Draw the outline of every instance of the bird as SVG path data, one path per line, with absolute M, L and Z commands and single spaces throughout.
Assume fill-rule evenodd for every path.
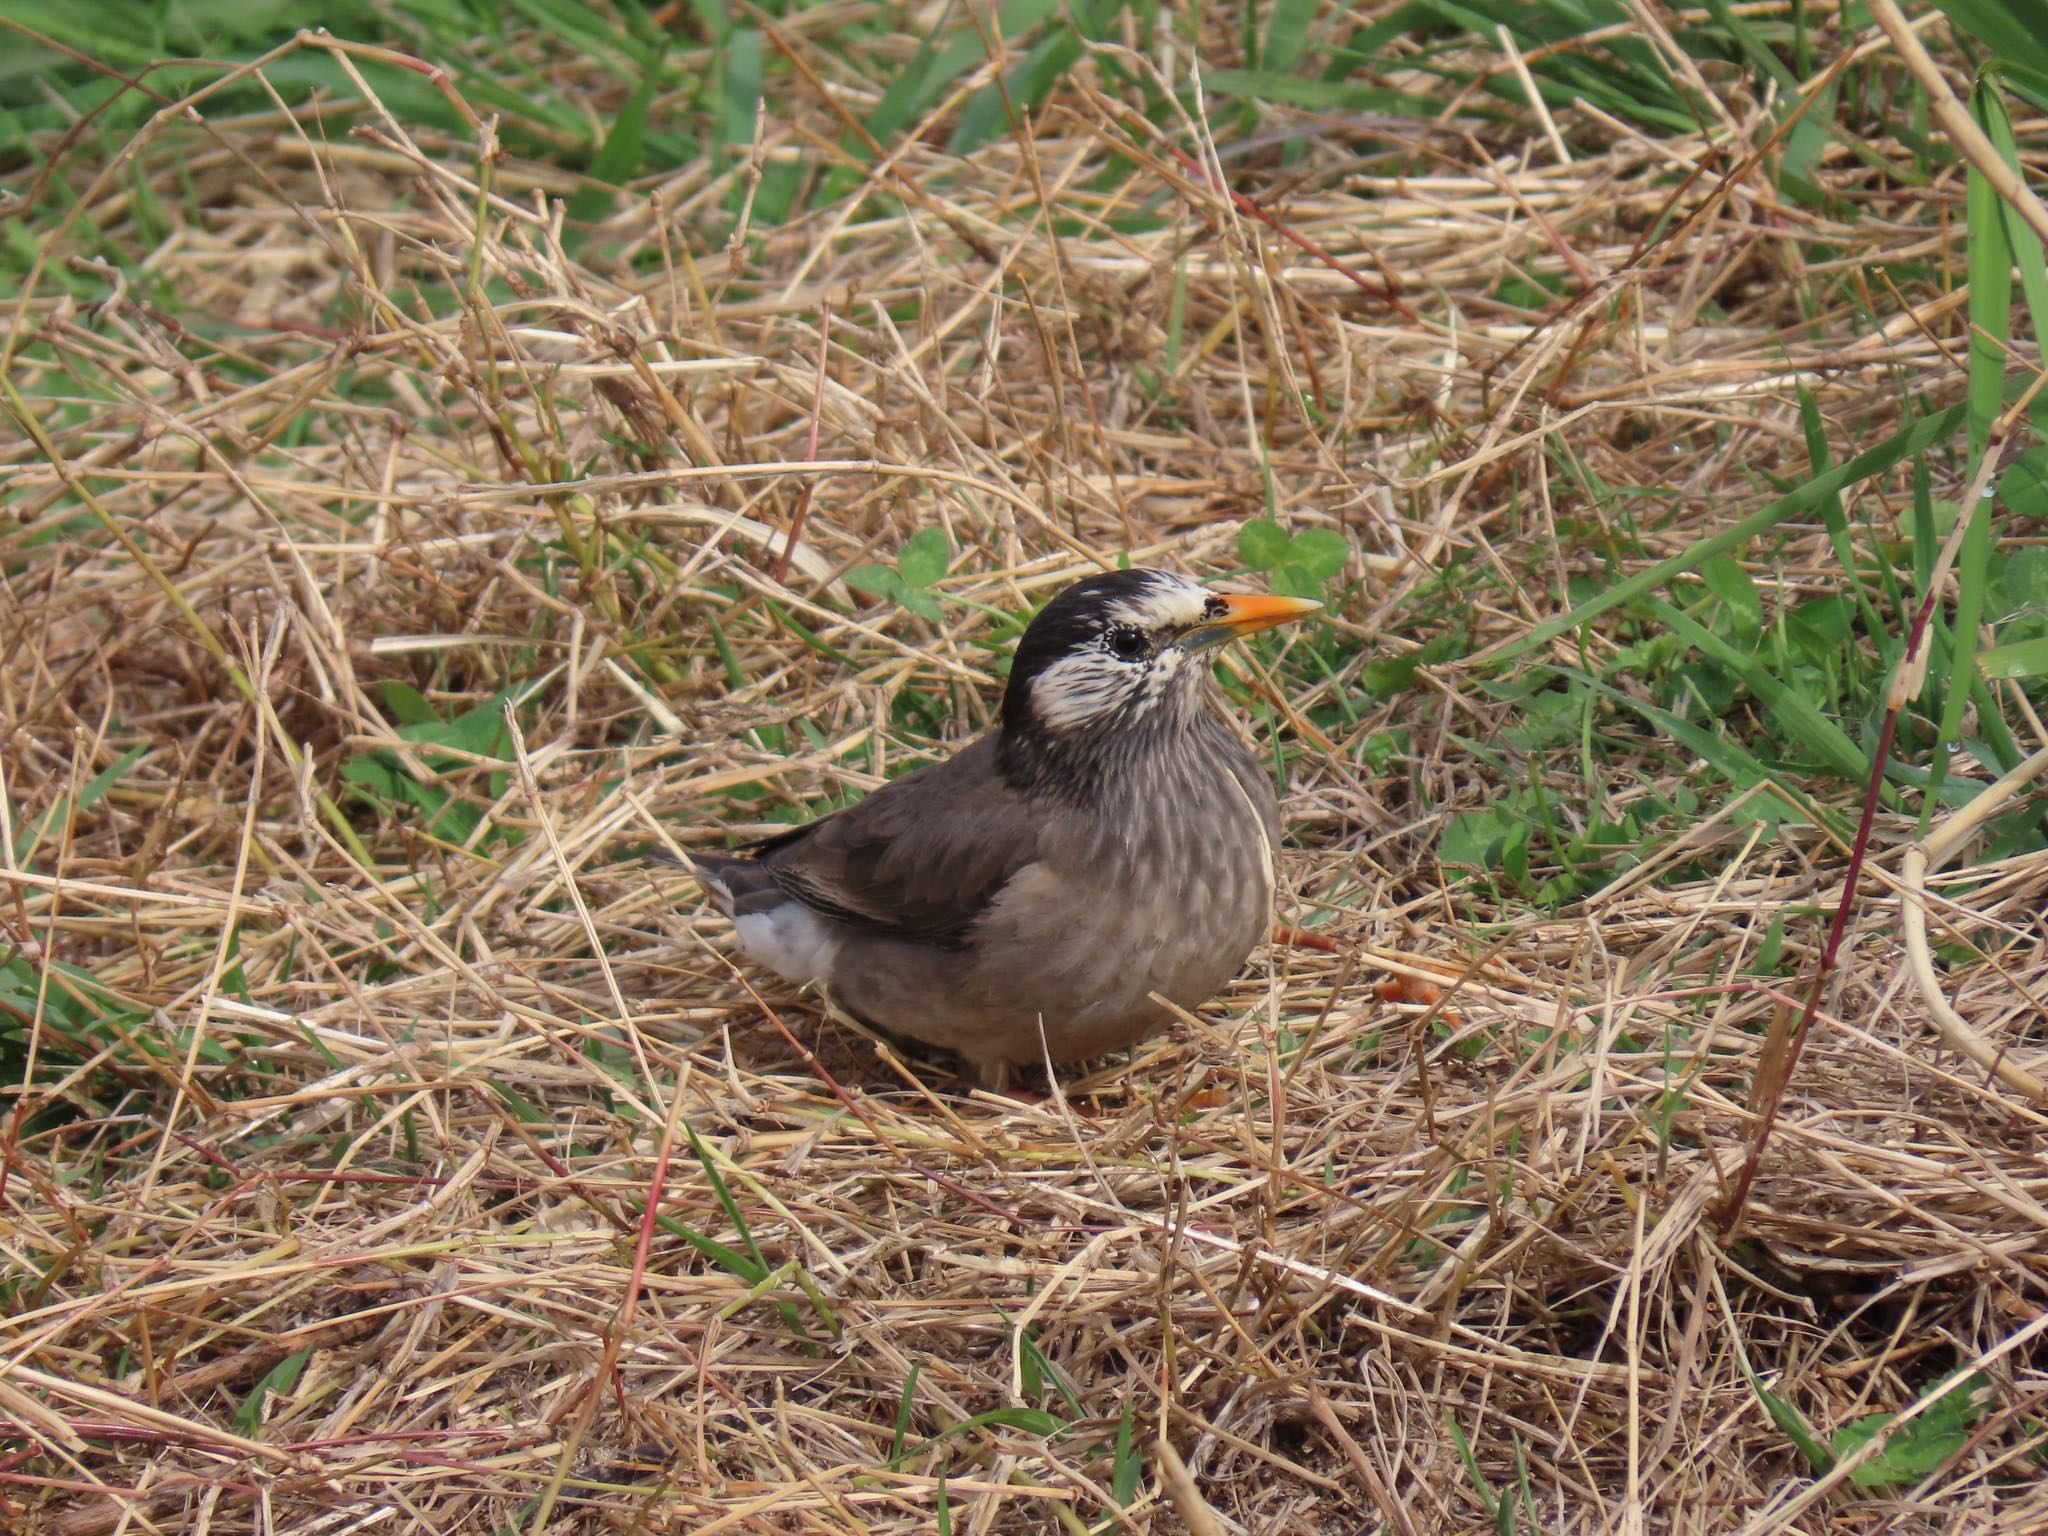
M 1138 568 L 1093 575 L 1061 589 L 1028 624 L 1015 650 L 996 725 L 958 752 L 883 785 L 855 804 L 734 853 L 690 852 L 695 875 L 749 959 L 795 984 L 818 983 L 829 1001 L 864 1025 L 957 1053 L 990 1087 L 1006 1087 L 1014 1067 L 1088 1059 L 1140 1042 L 1173 1017 L 1152 995 L 1195 1009 L 1233 977 L 1270 928 L 1280 816 L 1272 779 L 1218 711 L 1207 653 L 1213 646 L 1305 616 L 1322 606 L 1313 599 L 1216 591 L 1168 570 Z

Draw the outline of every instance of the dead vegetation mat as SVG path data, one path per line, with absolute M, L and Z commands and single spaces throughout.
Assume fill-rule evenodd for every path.
M 711 244 L 746 164 L 641 186 L 590 240 L 560 222 L 561 172 L 353 108 L 153 125 L 107 167 L 58 162 L 78 201 L 8 315 L 14 418 L 0 546 L 0 915 L 12 1084 L 0 1199 L 0 1524 L 61 1535 L 154 1530 L 1441 1531 L 1565 1530 L 2017 1531 L 2048 1520 L 2042 1481 L 2043 1108 L 1943 1047 L 1900 960 L 1897 862 L 1912 816 L 1880 815 L 1872 879 L 1734 1238 L 1718 1213 L 1756 1125 L 1748 1101 L 1767 1025 L 1802 986 L 1842 879 L 1843 846 L 1805 819 L 1718 814 L 1581 900 L 1544 910 L 1438 861 L 1443 824 L 1531 775 L 1556 785 L 1559 817 L 1713 777 L 1637 720 L 1635 756 L 1513 741 L 1519 698 L 1471 659 L 1564 610 L 1573 581 L 1647 568 L 1807 475 L 1802 388 L 1845 458 L 1962 390 L 1958 177 L 1900 191 L 1848 156 L 1823 163 L 1838 214 L 1785 205 L 1744 146 L 1768 135 L 1744 99 L 1690 140 L 1573 122 L 1605 150 L 1558 162 L 1542 137 L 1289 120 L 1306 152 L 1284 169 L 1259 144 L 1220 163 L 1254 208 L 1079 86 L 970 168 L 916 137 L 864 170 L 873 194 Z M 1350 549 L 1319 672 L 1277 645 L 1228 664 L 1287 776 L 1282 918 L 1315 938 L 1262 951 L 1232 990 L 1161 1039 L 1044 1094 L 998 1098 L 732 963 L 728 932 L 687 878 L 638 855 L 776 830 L 986 724 L 1018 615 L 1119 554 L 1207 575 L 1237 573 L 1240 527 L 1271 512 L 1287 530 L 1333 529 Z M 2038 1065 L 2046 862 L 1963 860 L 1931 901 L 1941 942 L 2000 949 L 1946 973 L 1950 1003 L 2001 1052 Z M 1967 1367 L 1986 1405 L 1917 1481 L 1875 1490 L 1814 1471 L 1759 1389 L 1825 1436 Z M 1567 454 L 1602 485 L 1659 487 L 1664 514 L 1612 565 L 1586 531 L 1622 514 L 1557 476 Z M 1868 311 L 1800 309 L 1813 264 L 1911 262 L 1924 281 L 1866 289 Z M 1758 573 L 1773 607 L 1830 579 L 1819 521 L 1789 528 Z M 950 558 L 917 603 L 875 594 L 868 572 L 935 527 Z M 828 154 L 839 125 L 820 102 L 766 131 L 763 158 Z M 138 187 L 164 191 L 131 285 L 79 233 L 139 238 Z M 1462 625 L 1461 643 L 1377 694 L 1360 678 Z M 1876 524 L 1905 517 L 1905 465 L 1854 488 Z M 1630 639 L 1598 622 L 1543 654 L 1589 667 Z M 1593 297 L 1517 309 L 1507 279 Z M 1197 117 L 1170 136 L 1197 153 L 1219 138 Z M 1812 786 L 1853 823 L 1855 786 Z

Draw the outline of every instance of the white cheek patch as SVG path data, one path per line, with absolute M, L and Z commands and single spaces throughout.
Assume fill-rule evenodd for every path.
M 1096 647 L 1061 658 L 1041 672 L 1032 685 L 1033 712 L 1039 722 L 1053 731 L 1071 730 L 1100 719 L 1120 709 L 1142 717 L 1169 695 L 1189 657 L 1177 647 L 1171 645 L 1142 662 L 1123 661 Z
M 1128 699 L 1139 684 L 1139 668 L 1092 647 L 1084 651 L 1064 656 L 1044 669 L 1032 683 L 1032 711 L 1040 723 L 1053 730 L 1071 730 L 1109 712 Z

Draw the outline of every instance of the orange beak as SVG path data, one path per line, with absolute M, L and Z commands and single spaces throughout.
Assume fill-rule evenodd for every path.
M 1322 604 L 1315 600 L 1273 595 L 1216 593 L 1227 609 L 1224 613 L 1202 624 L 1183 637 L 1182 643 L 1196 649 L 1226 642 L 1299 619 L 1322 608 Z

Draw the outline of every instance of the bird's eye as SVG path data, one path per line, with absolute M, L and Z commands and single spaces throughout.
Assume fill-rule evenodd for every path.
M 1150 647 L 1142 631 L 1132 626 L 1120 625 L 1109 630 L 1107 637 L 1107 645 L 1113 655 L 1124 661 L 1136 661 L 1148 655 Z

